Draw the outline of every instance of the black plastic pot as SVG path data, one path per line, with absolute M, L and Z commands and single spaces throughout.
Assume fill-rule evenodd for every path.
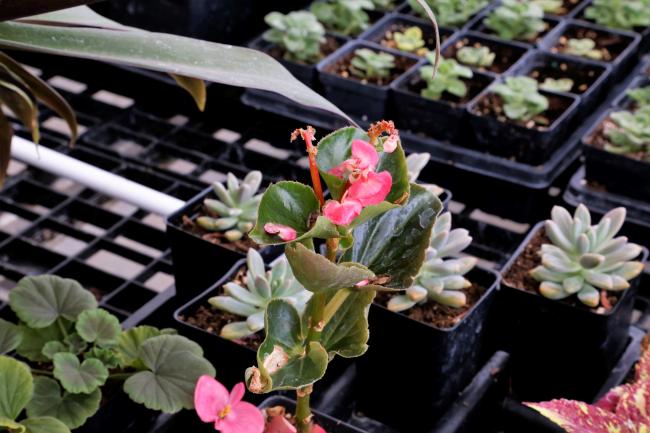
M 502 121 L 492 114 L 482 115 L 478 110 L 479 105 L 483 99 L 492 95 L 489 87 L 468 106 L 471 122 L 478 148 L 493 154 L 516 159 L 521 162 L 533 165 L 544 164 L 561 145 L 572 120 L 578 112 L 579 99 L 572 95 L 547 92 L 540 92 L 549 99 L 550 111 L 555 106 L 559 113 L 555 118 L 550 126 L 542 128 L 529 128 L 517 122 L 508 120 Z
M 418 57 L 409 55 L 393 50 L 389 50 L 366 42 L 358 41 L 349 43 L 332 55 L 323 60 L 317 67 L 320 81 L 324 89 L 324 96 L 344 111 L 356 117 L 371 121 L 379 120 L 385 117 L 388 104 L 390 88 L 388 84 L 381 86 L 369 83 L 364 85 L 361 81 L 350 78 L 344 78 L 337 74 L 334 69 L 337 62 L 350 58 L 354 55 L 354 51 L 361 48 L 367 48 L 388 53 L 403 61 L 406 69 L 399 74 L 405 73 L 408 69 L 417 63 Z
M 547 25 L 547 29 L 540 33 L 535 40 L 514 40 L 517 42 L 529 45 L 530 46 L 542 46 L 544 42 L 554 31 L 562 21 L 550 16 L 545 16 L 544 21 Z M 471 30 L 503 40 L 496 33 L 491 31 L 484 23 L 484 21 L 492 11 L 498 7 L 497 3 L 483 12 L 480 18 L 475 21 L 471 28 Z
M 626 110 L 635 109 L 634 102 L 627 95 L 627 91 L 638 88 L 650 86 L 650 76 L 646 75 L 640 75 L 632 81 L 628 87 L 624 89 L 621 93 L 612 103 L 612 107 Z
M 438 419 L 469 383 L 487 357 L 484 336 L 488 329 L 487 316 L 499 283 L 499 276 L 493 271 L 476 268 L 469 273 L 467 278 L 487 289 L 479 302 L 470 309 L 465 317 L 452 328 L 440 329 L 411 319 L 405 315 L 392 312 L 376 303 L 371 306 L 369 317 L 371 333 L 368 352 L 359 360 L 357 390 L 364 390 L 357 395 L 357 410 L 369 417 L 401 431 L 424 432 L 431 428 Z M 366 392 L 378 386 L 382 389 L 381 393 Z M 404 416 L 410 414 L 427 414 L 420 417 Z
M 97 413 L 87 420 L 85 424 L 74 431 L 77 433 L 117 433 L 135 431 L 141 431 L 150 425 L 160 413 L 149 409 L 142 405 L 134 402 L 123 392 L 120 385 L 111 390 L 111 395 L 105 396 Z
M 420 74 L 420 68 L 414 68 L 395 81 L 391 85 L 394 95 L 394 117 L 398 128 L 405 129 L 418 133 L 423 133 L 435 138 L 461 144 L 466 143 L 469 135 L 466 127 L 467 113 L 466 108 L 469 103 L 488 86 L 494 81 L 493 75 L 475 72 L 472 79 L 462 79 L 468 85 L 468 95 L 462 99 L 446 93 L 437 101 L 420 96 L 420 90 L 427 86 Z M 421 63 L 420 67 L 425 65 L 429 63 Z
M 504 278 L 497 303 L 500 320 L 500 333 L 504 338 L 503 344 L 512 355 L 512 389 L 517 397 L 526 401 L 542 401 L 560 397 L 585 401 L 593 399 L 626 347 L 634 301 L 640 277 L 630 281 L 631 287 L 622 293 L 619 300 L 611 311 L 602 314 L 596 313 L 587 308 L 576 307 L 510 286 Z M 502 270 L 502 275 L 506 275 L 534 236 L 542 230 L 544 222 L 540 222 L 532 228 L 529 234 Z M 644 251 L 642 261 L 646 260 L 648 251 Z

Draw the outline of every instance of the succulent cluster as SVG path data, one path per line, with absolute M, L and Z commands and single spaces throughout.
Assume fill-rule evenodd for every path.
M 239 240 L 252 229 L 256 220 L 258 209 L 262 194 L 257 194 L 262 181 L 262 175 L 260 171 L 250 171 L 241 183 L 232 173 L 228 172 L 226 186 L 220 182 L 215 182 L 212 187 L 214 192 L 218 199 L 204 199 L 204 207 L 211 216 L 202 216 L 196 219 L 196 223 L 205 230 L 223 232 L 226 239 L 232 242 Z
M 429 153 L 424 152 L 422 153 L 410 153 L 406 159 L 408 178 L 409 182 L 413 183 L 417 181 L 421 171 L 425 168 L 429 161 L 431 156 Z M 436 196 L 440 196 L 444 191 L 444 189 L 434 184 L 424 184 L 420 183 L 420 185 L 428 190 Z
M 443 26 L 460 26 L 464 24 L 475 14 L 489 3 L 488 0 L 426 0 L 426 2 L 432 10 L 436 16 L 438 23 Z M 427 18 L 426 12 L 419 4 L 417 0 L 409 0 L 409 4 L 416 13 L 421 16 Z
M 374 5 L 375 9 L 378 10 L 387 11 L 395 9 L 397 2 L 396 0 L 371 0 Z
M 325 30 L 322 24 L 318 20 L 315 15 L 307 11 L 295 11 L 285 15 L 279 12 L 272 12 L 265 16 L 265 21 L 271 27 L 264 35 L 264 39 L 268 41 L 276 44 L 283 49 L 285 58 L 289 60 L 312 64 L 318 62 L 322 56 L 321 51 L 321 45 L 325 40 Z
M 542 8 L 543 12 L 550 14 L 561 14 L 564 10 L 564 2 L 561 0 L 532 0 L 532 2 Z
M 547 98 L 538 92 L 538 83 L 535 79 L 524 76 L 517 76 L 515 77 L 507 77 L 504 83 L 500 83 L 493 86 L 491 90 L 502 98 L 504 111 L 505 115 L 510 119 L 527 122 L 533 119 L 548 108 L 549 102 Z
M 464 46 L 459 49 L 456 54 L 456 59 L 463 64 L 476 67 L 491 67 L 497 55 L 486 46 L 478 45 L 480 46 Z
M 642 107 L 640 106 L 650 105 L 650 85 L 631 89 L 626 92 L 626 94 L 631 100 L 635 102 L 637 106 Z
M 369 17 L 366 10 L 374 10 L 375 6 L 372 0 L 323 0 L 312 3 L 311 11 L 328 30 L 348 36 L 353 36 L 357 35 L 366 29 L 369 24 Z
M 416 54 L 422 56 L 428 52 L 423 36 L 423 32 L 421 28 L 417 26 L 413 26 L 406 29 L 402 32 L 397 32 L 393 33 L 393 39 L 397 48 L 402 51 Z
M 568 39 L 566 47 L 564 51 L 567 54 L 576 56 L 583 57 L 595 60 L 603 60 L 603 54 L 601 50 L 596 47 L 596 43 L 594 40 L 587 38 L 583 38 L 581 39 Z
M 563 92 L 570 92 L 574 85 L 574 81 L 569 78 L 562 78 L 554 79 L 556 78 L 547 77 L 539 86 L 540 89 L 548 91 Z
M 538 34 L 546 29 L 546 24 L 543 19 L 544 15 L 543 9 L 537 4 L 529 1 L 517 0 L 503 0 L 500 6 L 494 9 L 487 17 L 484 22 L 487 27 L 501 38 L 509 40 L 524 40 L 528 41 L 536 38 Z
M 364 79 L 376 79 L 389 78 L 391 71 L 395 66 L 395 57 L 388 53 L 381 51 L 377 51 L 366 48 L 355 49 L 354 56 L 351 61 L 350 72 L 355 76 Z
M 600 302 L 600 290 L 621 291 L 630 287 L 629 281 L 640 274 L 643 269 L 643 263 L 633 260 L 643 251 L 640 246 L 628 242 L 627 238 L 623 236 L 615 237 L 624 222 L 626 214 L 625 208 L 618 208 L 606 213 L 597 225 L 592 225 L 589 210 L 581 203 L 572 217 L 566 209 L 556 206 L 552 210 L 551 219 L 546 221 L 545 233 L 552 243 L 541 245 L 541 265 L 530 271 L 531 276 L 540 282 L 539 290 L 542 295 L 551 299 L 563 299 L 575 294 L 582 303 L 590 307 L 597 307 Z
M 433 77 L 433 66 L 423 66 L 420 70 L 421 78 L 426 82 L 426 87 L 421 90 L 421 96 L 425 98 L 436 100 L 440 99 L 445 92 L 463 99 L 466 95 L 468 90 L 466 83 L 462 79 L 470 79 L 474 76 L 471 69 L 461 65 L 454 59 L 441 59 L 436 75 Z M 429 61 L 434 62 L 433 55 L 428 56 Z
M 607 27 L 630 30 L 636 27 L 645 27 L 650 25 L 650 0 L 593 0 L 592 4 L 585 10 L 585 17 Z
M 242 339 L 263 329 L 265 324 L 265 310 L 269 302 L 274 299 L 283 299 L 289 301 L 298 311 L 302 311 L 311 294 L 295 279 L 287 260 L 283 257 L 272 264 L 269 271 L 266 271 L 263 259 L 255 249 L 249 249 L 247 255 L 247 271 L 242 285 L 235 282 L 229 282 L 223 286 L 224 295 L 210 298 L 208 302 L 217 309 L 245 318 L 245 320 L 230 323 L 222 328 L 221 333 L 222 337 L 233 340 Z
M 466 229 L 457 229 L 451 230 L 451 212 L 446 212 L 439 216 L 433 227 L 430 244 L 426 254 L 426 258 L 416 278 L 413 286 L 409 287 L 403 295 L 393 296 L 386 307 L 393 311 L 403 311 L 411 308 L 416 305 L 432 301 L 455 308 L 459 308 L 465 306 L 467 302 L 466 294 L 461 290 L 471 286 L 471 282 L 464 277 L 476 264 L 477 260 L 470 256 L 455 258 L 473 241 Z
M 644 160 L 650 158 L 650 105 L 645 105 L 634 111 L 620 111 L 612 113 L 610 117 L 612 124 L 605 127 L 604 133 L 609 142 L 605 145 L 605 149 L 614 153 L 634 153 L 641 152 L 645 154 Z

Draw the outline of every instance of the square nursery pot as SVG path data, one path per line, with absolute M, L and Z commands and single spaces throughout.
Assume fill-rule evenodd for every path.
M 394 95 L 394 118 L 399 128 L 404 128 L 419 133 L 423 133 L 431 137 L 456 143 L 465 143 L 468 137 L 466 125 L 467 115 L 466 107 L 473 99 L 492 83 L 494 76 L 476 71 L 472 79 L 463 79 L 468 88 L 468 93 L 463 99 L 445 92 L 439 100 L 433 100 L 421 96 L 420 91 L 427 87 L 420 74 L 420 67 L 427 65 L 429 63 L 421 63 L 419 68 L 414 68 L 391 84 Z
M 499 275 L 492 271 L 476 268 L 469 273 L 467 278 L 486 289 L 479 301 L 470 308 L 464 317 L 451 328 L 440 328 L 412 319 L 401 313 L 395 313 L 376 303 L 371 306 L 369 316 L 370 338 L 368 351 L 358 362 L 357 390 L 367 390 L 357 395 L 357 410 L 369 417 L 400 431 L 424 432 L 429 430 L 469 383 L 488 357 L 486 335 L 489 327 L 486 319 L 499 284 Z M 367 392 L 373 389 L 381 389 L 379 393 Z
M 576 22 L 572 21 L 556 28 L 542 43 L 541 48 L 553 53 L 566 54 L 565 48 L 568 40 L 573 38 L 577 39 L 588 38 L 596 41 L 596 49 L 607 50 L 611 58 L 595 61 L 611 64 L 611 79 L 613 83 L 620 80 L 635 63 L 641 37 L 636 33 L 610 29 L 594 25 L 587 22 Z
M 148 409 L 143 405 L 132 401 L 129 396 L 124 393 L 122 389 L 121 383 L 113 389 L 108 396 L 104 394 L 98 412 L 88 419 L 84 425 L 74 430 L 75 433 L 118 433 L 130 431 L 145 431 L 155 420 L 161 413 Z
M 629 85 L 626 89 L 624 89 L 618 97 L 616 97 L 612 103 L 612 107 L 621 109 L 626 110 L 636 110 L 638 107 L 634 101 L 627 95 L 627 91 L 638 88 L 646 87 L 650 86 L 650 76 L 642 74 L 635 78 Z
M 556 301 L 514 286 L 508 279 L 508 274 L 531 242 L 539 240 L 538 236 L 543 235 L 544 223 L 540 222 L 532 228 L 529 234 L 502 270 L 502 288 L 497 301 L 500 334 L 506 339 L 502 342 L 512 354 L 512 388 L 516 396 L 525 401 L 544 401 L 559 397 L 584 401 L 592 401 L 605 381 L 627 345 L 635 299 L 640 277 L 630 281 L 630 288 L 622 292 L 615 306 L 608 312 L 598 312 L 584 306 L 577 301 L 575 305 L 567 301 Z M 644 250 L 641 260 L 645 262 L 648 252 Z
M 573 80 L 574 84 L 571 91 L 565 92 L 580 98 L 578 117 L 585 117 L 592 113 L 604 94 L 604 89 L 608 85 L 611 66 L 606 64 L 576 57 L 549 53 L 538 51 L 533 51 L 511 72 L 516 75 L 526 75 L 536 79 L 541 85 L 546 78 L 558 79 L 563 78 L 569 78 Z
M 495 37 L 474 32 L 466 32 L 458 35 L 448 41 L 442 49 L 442 56 L 445 58 L 453 58 L 457 60 L 457 52 L 462 48 L 466 46 L 477 47 L 483 46 L 488 48 L 495 53 L 495 60 L 491 66 L 487 67 L 479 67 L 467 65 L 475 70 L 497 74 L 501 74 L 507 72 L 514 66 L 519 63 L 529 50 L 529 47 L 525 44 L 518 42 L 501 40 Z
M 635 155 L 619 154 L 607 151 L 604 147 L 607 141 L 603 134 L 603 130 L 606 124 L 611 121 L 609 116 L 616 110 L 607 110 L 591 130 L 583 137 L 582 142 L 583 153 L 585 158 L 586 176 L 587 181 L 595 183 L 610 193 L 619 194 L 633 199 L 640 200 L 650 203 L 650 163 L 642 159 L 643 155 Z
M 320 81 L 324 89 L 324 95 L 333 103 L 349 114 L 353 116 L 371 121 L 379 120 L 386 117 L 386 111 L 388 104 L 390 88 L 390 83 L 407 71 L 418 62 L 418 57 L 402 53 L 398 51 L 386 49 L 373 44 L 361 41 L 349 43 L 340 50 L 322 61 L 317 67 Z M 360 80 L 351 76 L 347 78 L 340 75 L 340 71 L 347 73 L 347 66 L 354 55 L 356 49 L 367 48 L 392 54 L 396 59 L 396 67 L 393 71 L 393 77 L 380 85 L 372 83 L 364 83 Z
M 551 122 L 549 126 L 527 128 L 523 122 L 509 120 L 503 114 L 497 117 L 494 113 L 485 111 L 494 106 L 501 103 L 501 99 L 488 88 L 469 105 L 470 120 L 478 148 L 483 149 L 489 153 L 514 159 L 520 162 L 533 165 L 539 165 L 549 160 L 553 154 L 562 144 L 572 120 L 578 112 L 579 99 L 572 95 L 541 91 L 549 100 L 549 108 L 546 112 Z
M 188 202 L 180 209 L 167 218 L 167 235 L 170 242 L 176 286 L 176 292 L 179 299 L 185 301 L 211 286 L 233 266 L 237 261 L 246 257 L 246 253 L 226 246 L 227 244 L 216 244 L 204 239 L 197 233 L 190 232 L 183 222 L 184 217 L 195 220 L 202 206 L 203 200 L 214 195 L 210 186 Z M 271 260 L 279 255 L 283 249 L 277 247 L 269 246 L 260 248 L 259 252 L 266 261 Z

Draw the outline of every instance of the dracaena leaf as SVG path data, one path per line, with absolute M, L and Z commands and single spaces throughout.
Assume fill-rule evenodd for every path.
M 38 109 L 35 103 L 27 92 L 14 83 L 0 79 L 0 102 L 8 108 L 20 120 L 24 127 L 31 132 L 33 141 L 37 143 L 39 141 L 38 118 Z
M 119 319 L 108 312 L 108 311 L 101 309 L 84 310 L 79 316 L 76 323 L 76 330 L 79 336 L 85 341 L 89 343 L 94 343 L 100 346 L 111 346 L 117 343 L 117 340 L 121 332 L 121 328 Z
M 90 358 L 80 362 L 76 355 L 69 353 L 58 353 L 53 356 L 54 371 L 53 371 L 54 377 L 58 379 L 65 390 L 71 393 L 80 394 L 78 393 L 88 394 L 93 392 L 105 383 L 109 374 L 108 370 L 101 361 L 95 358 Z
M 3 319 L 0 319 L 0 355 L 8 353 L 16 349 L 20 344 L 22 340 L 22 334 L 18 326 L 7 321 Z
M 4 356 L 0 356 L 0 417 L 11 420 L 15 420 L 23 410 L 33 396 L 33 381 L 30 369 L 25 364 L 14 359 Z

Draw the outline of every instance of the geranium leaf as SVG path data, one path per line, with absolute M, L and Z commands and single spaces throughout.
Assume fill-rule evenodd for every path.
M 147 340 L 140 346 L 139 357 L 148 370 L 139 372 L 130 377 L 124 384 L 124 390 L 135 402 L 143 404 L 149 409 L 162 411 L 166 413 L 174 413 L 184 409 L 192 409 L 195 384 L 201 375 L 215 376 L 214 367 L 203 356 L 203 352 L 200 346 L 184 337 L 176 335 L 161 335 Z
M 88 351 L 85 355 L 86 358 L 95 358 L 102 362 L 105 366 L 109 369 L 117 368 L 120 364 L 120 359 L 114 348 L 107 348 L 95 347 Z
M 11 308 L 22 321 L 32 328 L 44 328 L 50 326 L 59 318 L 64 318 L 70 321 L 75 321 L 80 313 L 85 310 L 97 307 L 97 302 L 94 296 L 77 282 L 71 279 L 67 279 L 52 275 L 43 275 L 39 276 L 27 277 L 20 280 L 15 288 L 10 291 L 9 298 Z
M 99 408 L 101 400 L 101 392 L 98 388 L 88 394 L 74 394 L 63 392 L 57 381 L 48 377 L 39 376 L 34 379 L 34 396 L 27 406 L 27 413 L 29 418 L 52 417 L 58 419 L 70 429 L 75 429 L 85 424 L 86 420 L 96 413 Z
M 88 394 L 94 391 L 105 383 L 108 377 L 109 373 L 106 367 L 97 359 L 93 358 L 87 359 L 82 362 L 73 354 L 69 353 L 57 353 L 53 358 L 54 371 L 53 371 L 54 377 L 58 379 L 65 390 L 71 393 L 79 393 Z
M 66 353 L 70 351 L 68 346 L 63 343 L 59 341 L 50 341 L 44 345 L 42 350 L 42 354 L 49 359 L 53 359 L 56 354 L 61 353 Z
M 12 358 L 4 356 L 0 356 L 0 417 L 11 420 L 15 420 L 21 413 L 32 397 L 33 393 L 33 381 L 31 371 L 27 365 Z
M 539 403 L 525 403 L 530 407 L 536 410 L 553 422 L 557 424 L 569 433 L 639 433 L 633 425 L 626 426 L 626 420 L 622 417 L 598 407 L 582 402 L 562 399 Z M 616 426 L 616 431 L 609 428 Z
M 8 418 L 0 417 L 0 431 L 6 431 L 10 433 L 23 433 L 26 431 L 26 427 Z
M 62 422 L 52 417 L 37 417 L 33 418 L 29 418 L 20 422 L 27 429 L 25 433 L 70 433 L 70 429 Z
M 120 360 L 120 364 L 124 367 L 134 367 L 138 369 L 144 369 L 145 367 L 139 359 L 139 354 L 140 348 L 143 343 L 151 338 L 162 335 L 162 331 L 154 327 L 150 326 L 142 325 L 123 331 L 118 338 L 118 344 L 116 348 Z
M 59 327 L 55 324 L 48 327 L 37 329 L 33 329 L 23 324 L 22 323 L 19 327 L 23 339 L 17 349 L 17 353 L 31 361 L 38 362 L 48 361 L 48 359 L 43 353 L 43 349 L 48 342 L 55 341 L 63 341 L 64 337 Z
M 108 346 L 115 345 L 121 332 L 121 328 L 119 319 L 111 314 L 107 311 L 102 309 L 93 309 L 82 312 L 79 316 L 76 323 L 76 330 L 79 336 L 89 343 L 94 343 L 100 346 Z
M 0 355 L 8 353 L 16 349 L 20 344 L 22 340 L 22 334 L 18 326 L 3 319 L 0 319 Z
M 69 334 L 64 338 L 63 342 L 67 345 L 69 349 L 68 351 L 74 354 L 80 354 L 86 350 L 88 346 L 88 344 L 78 333 L 74 332 Z

